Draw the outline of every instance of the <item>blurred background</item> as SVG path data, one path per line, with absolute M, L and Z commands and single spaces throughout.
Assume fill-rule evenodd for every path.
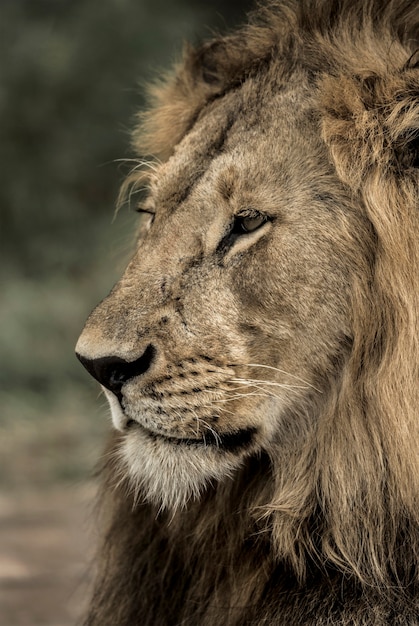
M 118 188 L 129 168 L 122 161 L 130 157 L 129 135 L 135 113 L 144 106 L 144 84 L 179 57 L 185 39 L 196 43 L 216 31 L 225 32 L 244 20 L 251 0 L 134 0 L 0 0 L 0 470 L 0 623 L 4 626 L 69 626 L 76 623 L 85 602 L 85 590 L 89 577 L 87 566 L 95 536 L 89 533 L 89 512 L 94 494 L 93 472 L 110 425 L 108 410 L 95 385 L 73 355 L 77 337 L 90 310 L 106 295 L 128 259 L 136 219 L 127 207 L 113 216 Z

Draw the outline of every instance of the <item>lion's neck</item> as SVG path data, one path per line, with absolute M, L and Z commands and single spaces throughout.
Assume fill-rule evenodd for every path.
M 200 501 L 173 516 L 160 514 L 146 503 L 134 509 L 125 489 L 113 495 L 120 501 L 110 507 L 115 511 L 104 541 L 91 609 L 86 626 L 168 626 L 180 624 L 187 626 L 212 626 L 216 624 L 231 626 L 278 624 L 300 625 L 343 624 L 384 626 L 397 618 L 407 624 L 417 624 L 413 617 L 398 612 L 394 603 L 387 605 L 378 592 L 367 591 L 352 579 L 311 560 L 304 585 L 300 585 L 287 563 L 274 556 L 271 533 L 254 513 L 256 507 L 268 499 L 272 481 L 268 457 L 252 458 L 237 478 L 209 490 Z M 378 617 L 371 621 L 371 606 Z

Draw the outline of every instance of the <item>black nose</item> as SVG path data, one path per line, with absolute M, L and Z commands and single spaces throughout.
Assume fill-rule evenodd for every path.
M 134 361 L 127 361 L 119 357 L 111 356 L 94 359 L 87 358 L 81 355 L 76 352 L 76 356 L 87 370 L 98 382 L 111 391 L 120 398 L 122 386 L 129 380 L 146 372 L 149 368 L 156 354 L 156 349 L 150 344 L 139 358 Z

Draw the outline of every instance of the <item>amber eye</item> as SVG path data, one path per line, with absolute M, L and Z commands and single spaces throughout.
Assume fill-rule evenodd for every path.
M 242 234 L 249 233 L 253 232 L 259 228 L 269 220 L 268 216 L 259 212 L 255 210 L 249 210 L 236 216 L 235 219 L 232 232 L 235 234 Z

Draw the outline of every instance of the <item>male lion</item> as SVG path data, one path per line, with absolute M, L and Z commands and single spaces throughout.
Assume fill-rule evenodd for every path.
M 76 347 L 80 360 L 103 387 L 111 407 L 115 431 L 103 469 L 102 516 L 103 535 L 92 602 L 85 624 L 90 626 L 419 625 L 419 254 L 418 250 L 419 114 L 419 6 L 416 0 L 282 0 L 259 9 L 245 28 L 186 53 L 172 77 L 152 89 L 153 103 L 133 137 L 137 151 L 154 155 L 149 167 L 134 171 L 127 182 L 131 192 L 147 185 L 137 249 L 121 280 L 91 315 Z

